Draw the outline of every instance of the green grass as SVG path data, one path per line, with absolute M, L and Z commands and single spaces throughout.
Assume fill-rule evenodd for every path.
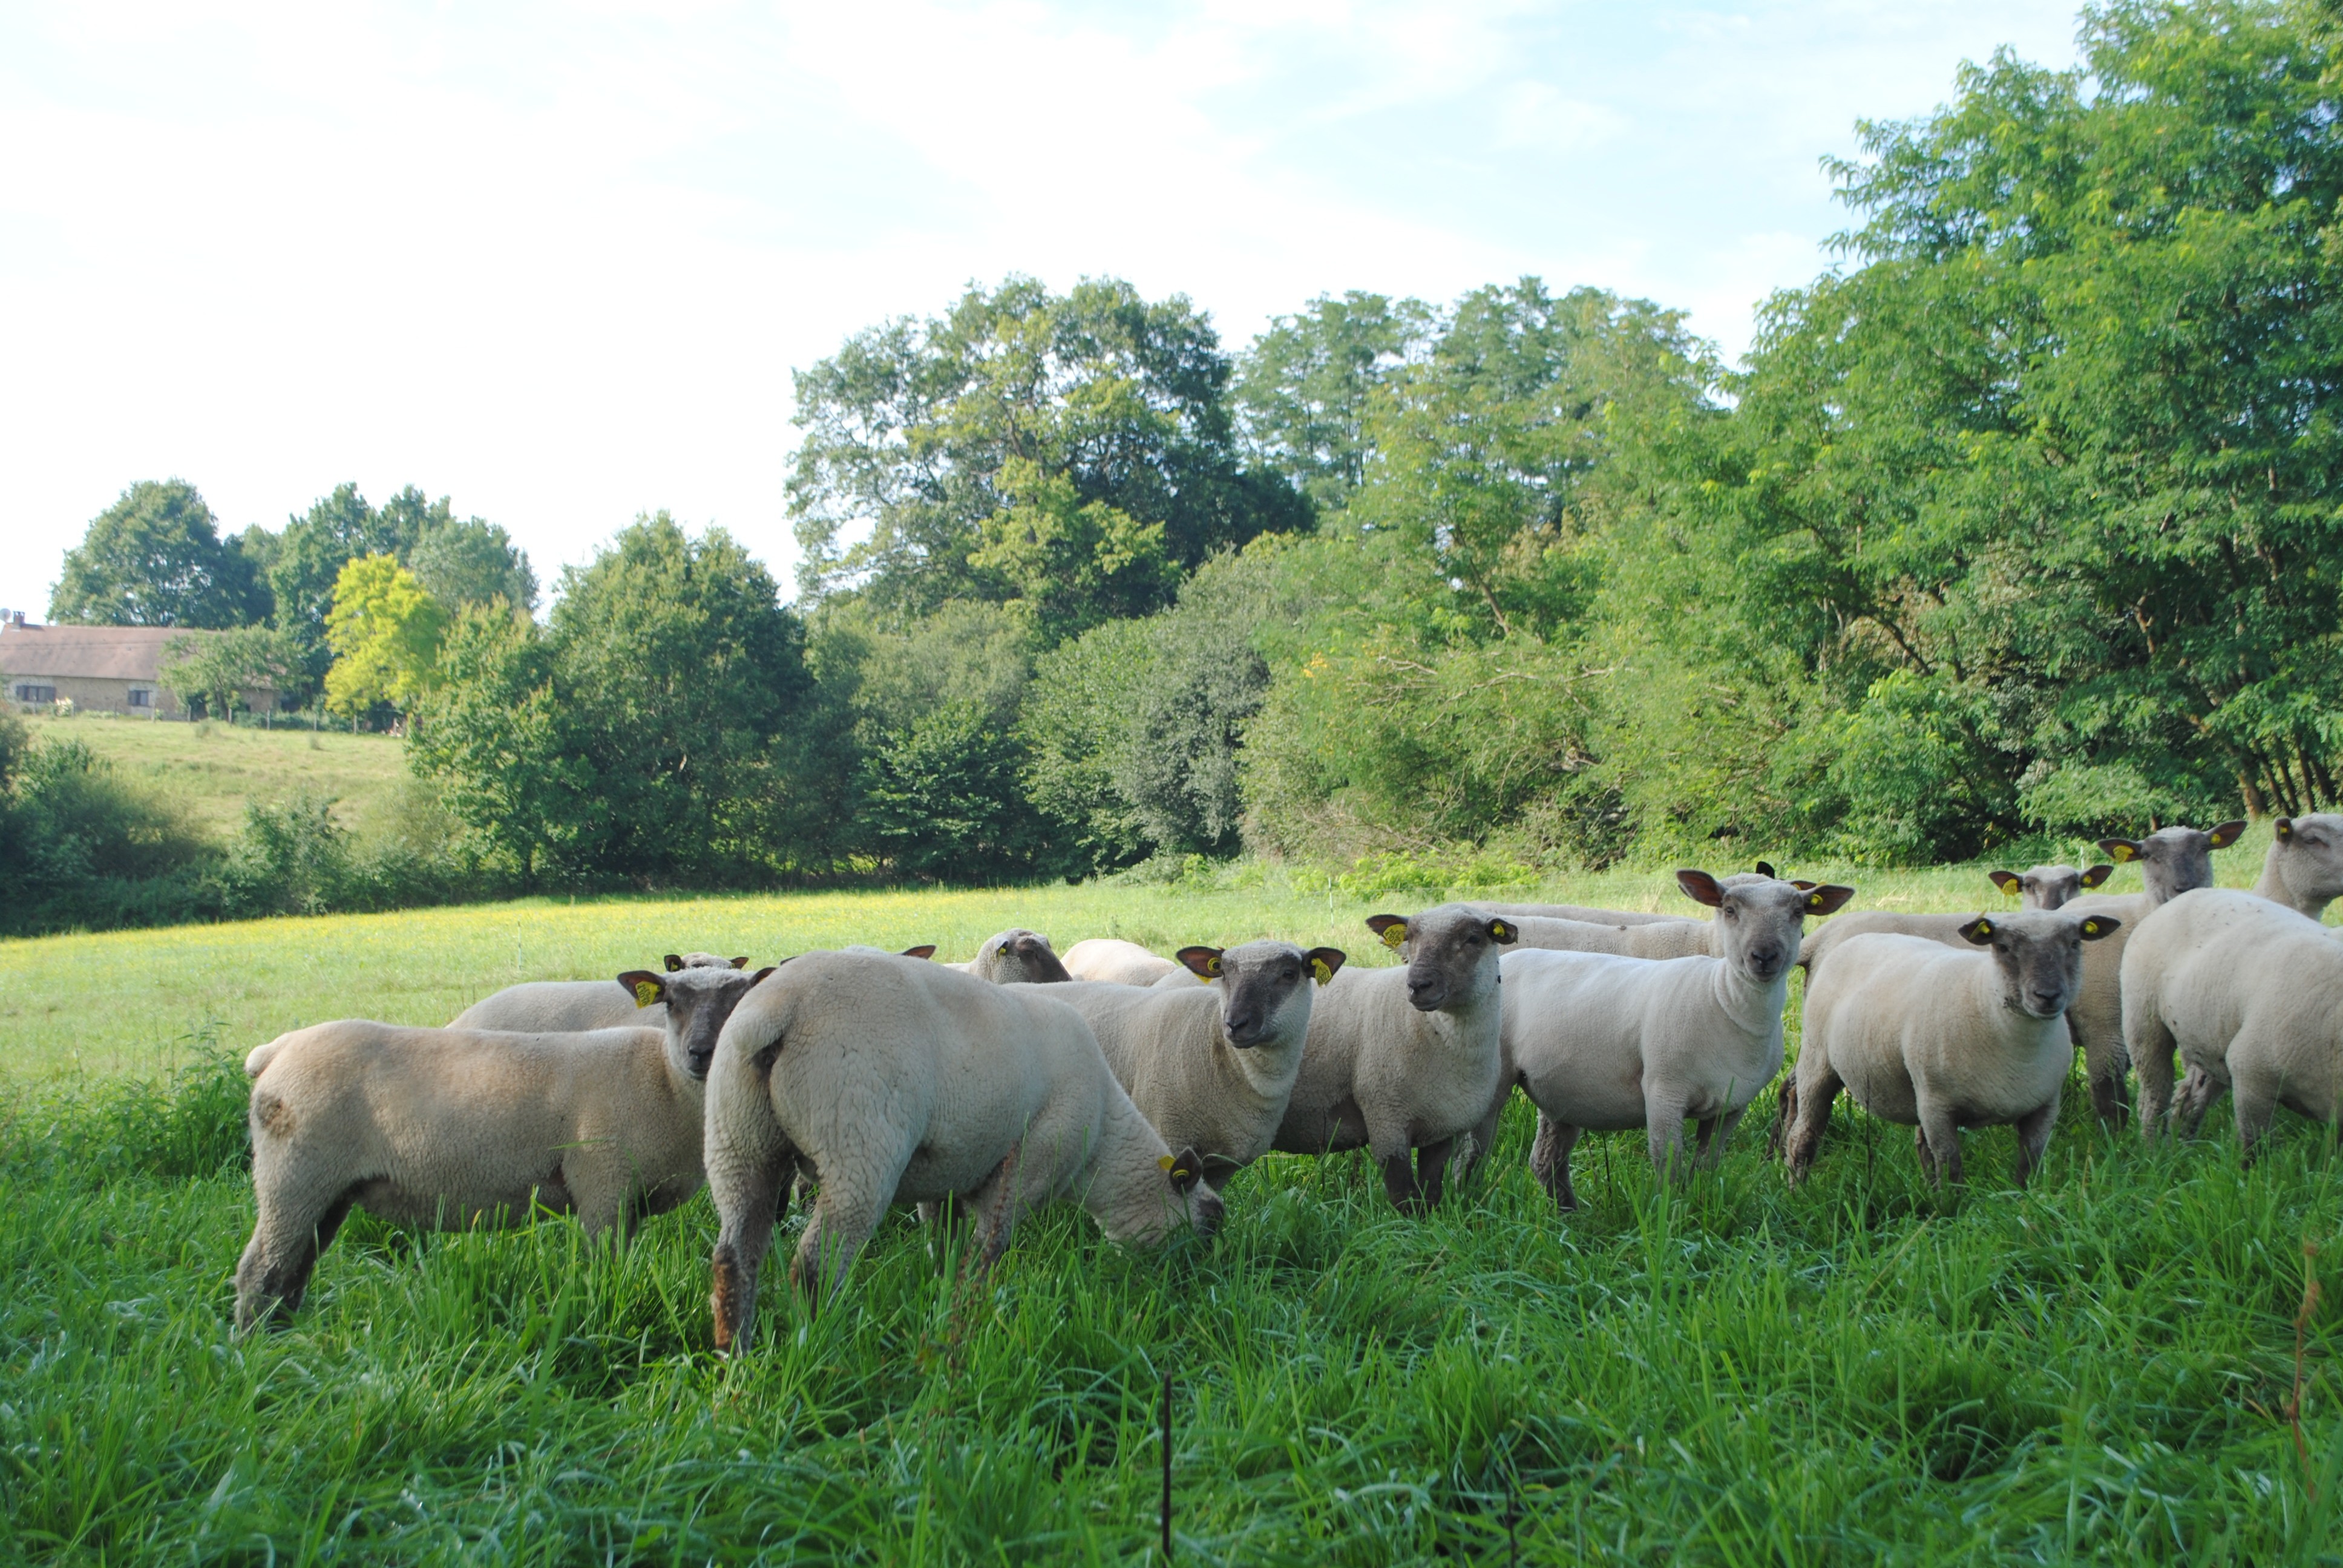
M 907 1216 L 883 1226 L 836 1311 L 811 1321 L 775 1291 L 752 1354 L 729 1366 L 709 1354 L 705 1196 L 612 1254 L 553 1219 L 520 1233 L 412 1236 L 357 1218 L 321 1261 L 307 1305 L 290 1331 L 239 1342 L 228 1332 L 228 1278 L 251 1221 L 236 1059 L 284 1025 L 354 1013 L 432 1020 L 523 974 L 598 973 L 679 946 L 772 954 L 846 940 L 940 940 L 953 958 L 1003 924 L 1163 942 L 1280 932 L 1377 958 L 1359 916 L 1426 899 L 1306 896 L 1274 877 L 1250 890 L 1097 889 L 521 905 L 0 944 L 14 1067 L 0 1146 L 0 1558 L 79 1562 L 1148 1562 L 1155 1530 L 1160 1374 L 1172 1374 L 1178 1556 L 1188 1563 L 1505 1563 L 1509 1510 L 1523 1562 L 2343 1562 L 2343 1450 L 2333 1297 L 2308 1320 L 2299 1450 L 2289 1413 L 2306 1257 L 2343 1222 L 2343 1159 L 2324 1130 L 2285 1117 L 2264 1160 L 2241 1172 L 2229 1133 L 2152 1151 L 2094 1129 L 2077 1085 L 2041 1181 L 2012 1192 L 2006 1130 L 1971 1134 L 1970 1188 L 1940 1196 L 1920 1183 L 1907 1134 L 1839 1108 L 1813 1181 L 1791 1193 L 1762 1151 L 1769 1093 L 1720 1173 L 1656 1195 L 1636 1137 L 1583 1141 L 1580 1214 L 1558 1221 L 1523 1170 L 1530 1118 L 1517 1101 L 1480 1183 L 1429 1220 L 1394 1216 L 1361 1159 L 1270 1160 L 1238 1177 L 1219 1241 L 1152 1257 L 1115 1249 L 1076 1211 L 1038 1215 L 985 1287 L 954 1283 Z M 1857 879 L 1866 901 L 1973 907 L 1975 869 Z M 1663 878 L 1574 881 L 1574 894 L 1658 901 Z M 2253 847 L 2222 856 L 2223 881 L 2250 880 Z
M 345 827 L 369 828 L 398 809 L 407 778 L 402 742 L 384 736 L 310 731 L 284 725 L 273 729 L 80 714 L 67 719 L 38 715 L 26 720 L 36 739 L 77 739 L 127 776 L 151 784 L 209 837 L 225 839 L 241 827 L 246 800 L 274 803 L 302 789 L 337 799 L 336 816 Z

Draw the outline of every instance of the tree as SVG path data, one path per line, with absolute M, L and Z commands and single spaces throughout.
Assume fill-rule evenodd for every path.
M 475 517 L 462 521 L 443 520 L 422 528 L 406 563 L 424 587 L 446 606 L 485 605 L 499 598 L 518 609 L 534 610 L 538 598 L 538 586 L 526 553 L 515 547 L 505 528 Z
M 370 555 L 384 555 L 404 561 L 426 526 L 447 521 L 447 502 L 427 503 L 412 486 L 397 495 L 389 507 L 377 510 L 348 482 L 315 502 L 307 513 L 290 518 L 273 550 L 268 579 L 275 597 L 277 624 L 293 635 L 302 650 L 304 673 L 310 683 L 321 682 L 333 659 L 325 628 L 337 582 L 347 562 Z
M 158 677 L 189 707 L 201 700 L 211 716 L 227 719 L 247 692 L 265 689 L 281 693 L 300 667 L 299 648 L 287 636 L 273 627 L 249 626 L 216 632 L 190 633 L 166 642 Z
M 1282 475 L 1322 513 L 1341 509 L 1363 482 L 1372 443 L 1367 426 L 1373 394 L 1398 370 L 1418 359 L 1435 336 L 1439 317 L 1430 307 L 1413 298 L 1392 299 L 1353 290 L 1338 298 L 1322 295 L 1294 315 L 1276 317 L 1239 359 L 1232 392 L 1246 442 L 1261 466 Z
M 214 628 L 237 627 L 266 615 L 266 599 L 244 555 L 219 538 L 215 518 L 192 484 L 177 478 L 134 483 L 110 508 L 92 520 L 81 544 L 67 553 L 47 611 L 52 620 L 69 623 Z
M 798 423 L 805 432 L 789 480 L 790 508 L 804 555 L 799 575 L 810 599 L 855 590 L 888 610 L 918 614 L 952 598 L 1030 603 L 1043 638 L 1070 635 L 1111 615 L 1148 611 L 1167 602 L 1179 577 L 1217 549 L 1307 523 L 1307 506 L 1276 477 L 1245 472 L 1237 455 L 1226 394 L 1231 367 L 1207 319 L 1182 297 L 1151 304 L 1120 280 L 1086 280 L 1061 297 L 1031 279 L 1011 277 L 991 293 L 972 287 L 943 317 L 894 320 L 852 337 L 837 355 L 797 377 Z M 867 522 L 869 537 L 848 546 L 843 535 Z
M 447 808 L 463 826 L 474 850 L 507 861 L 531 885 L 548 869 L 591 869 L 588 857 L 578 850 L 578 823 L 592 808 L 596 781 L 588 766 L 569 748 L 570 718 L 556 690 L 555 649 L 535 622 L 503 605 L 462 608 L 446 632 L 440 654 L 440 680 L 417 699 L 407 749 L 409 765 L 418 775 L 441 780 Z
M 347 562 L 338 576 L 327 628 L 335 660 L 324 682 L 327 709 L 351 719 L 382 703 L 407 709 L 431 681 L 441 638 L 448 620 L 447 609 L 389 555 L 373 555 Z

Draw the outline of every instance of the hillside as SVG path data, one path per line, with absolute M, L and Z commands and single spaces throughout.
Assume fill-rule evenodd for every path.
M 378 735 L 166 722 L 84 714 L 67 719 L 39 716 L 26 720 L 37 739 L 78 739 L 125 774 L 155 783 L 209 836 L 225 839 L 240 826 L 246 800 L 277 801 L 304 789 L 337 799 L 336 817 L 344 826 L 360 829 L 396 809 L 406 773 L 402 741 Z

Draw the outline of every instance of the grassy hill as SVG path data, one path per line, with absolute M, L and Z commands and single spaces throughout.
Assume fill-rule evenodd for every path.
M 359 829 L 397 807 L 406 774 L 402 741 L 384 736 L 166 721 L 83 714 L 65 719 L 42 715 L 26 719 L 36 739 L 78 739 L 128 776 L 151 782 L 211 836 L 224 839 L 241 825 L 246 800 L 277 801 L 302 789 L 337 798 L 337 820 Z

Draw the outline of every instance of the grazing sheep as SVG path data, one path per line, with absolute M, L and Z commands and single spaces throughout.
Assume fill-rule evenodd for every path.
M 1365 922 L 1387 945 L 1400 950 L 1408 961 L 1401 968 L 1342 970 L 1315 999 L 1299 1074 L 1272 1148 L 1288 1153 L 1322 1154 L 1366 1145 L 1381 1170 L 1388 1196 L 1404 1212 L 1437 1205 L 1454 1140 L 1479 1123 L 1496 1085 L 1500 1062 L 1499 949 L 1514 941 L 1513 922 L 1473 906 L 1450 903 L 1410 918 L 1383 914 Z
M 1518 950 L 1503 957 L 1503 1077 L 1476 1133 L 1476 1147 L 1488 1147 L 1510 1088 L 1517 1081 L 1539 1111 L 1530 1167 L 1564 1211 L 1576 1207 L 1569 1170 L 1570 1151 L 1582 1131 L 1644 1129 L 1654 1167 L 1666 1179 L 1677 1172 L 1687 1117 L 1697 1121 L 1699 1158 L 1714 1164 L 1753 1098 L 1779 1073 L 1784 1050 L 1782 1015 L 1807 914 L 1830 914 L 1854 895 L 1844 886 L 1801 887 L 1774 879 L 1735 878 L 1725 883 L 1698 869 L 1676 874 L 1685 894 L 1716 909 L 1717 954 L 1648 959 L 1584 951 Z
M 1184 975 L 1188 972 L 1178 963 L 1134 943 L 1118 939 L 1086 939 L 1074 944 L 1062 957 L 1063 966 L 1073 980 L 1133 986 L 1149 986 L 1169 975 Z
M 995 934 L 982 944 L 977 956 L 964 964 L 949 966 L 996 984 L 1068 982 L 1073 979 L 1051 948 L 1047 938 L 1026 929 L 1013 928 Z
M 2097 889 L 2114 871 L 2113 863 L 2098 863 L 2084 870 L 2066 865 L 2036 865 L 2022 873 L 1999 869 L 1987 873 L 1989 879 L 2006 894 L 2019 897 L 2021 909 L 2055 910 L 2086 891 Z
M 626 985 L 612 980 L 529 981 L 508 987 L 471 1005 L 450 1020 L 448 1028 L 528 1032 L 569 1032 L 626 1027 L 664 1027 L 663 1012 L 639 1012 L 638 1000 Z M 664 955 L 664 967 L 670 974 L 689 969 L 740 970 L 749 960 L 696 952 Z
M 2065 910 L 2103 917 L 2118 923 L 2111 940 L 2097 941 L 2084 950 L 2082 984 L 2067 1010 L 2068 1028 L 2085 1057 L 2087 1078 L 2095 1111 L 2107 1125 L 2117 1125 L 2126 1118 L 2126 1057 L 2122 1042 L 2121 961 L 2128 938 L 2151 910 L 2184 891 L 2213 885 L 2211 851 L 2232 843 L 2247 825 L 2235 819 L 2206 831 L 2182 826 L 2167 827 L 2138 840 L 2104 839 L 2098 846 L 2117 862 L 2139 861 L 2146 891 L 2125 895 L 2087 895 L 2069 900 Z
M 1200 946 L 1181 949 L 1182 969 L 1207 983 L 1177 989 L 1147 989 L 1105 982 L 1077 983 L 1050 993 L 1075 1009 L 1091 1025 L 1114 1076 L 1168 1145 L 1192 1148 L 1202 1157 L 1204 1179 L 1217 1191 L 1232 1173 L 1270 1150 L 1300 1070 L 1316 989 L 1332 981 L 1346 956 L 1332 947 L 1304 950 L 1289 941 L 1262 940 L 1226 950 Z
M 820 1188 L 790 1273 L 818 1302 L 830 1298 L 890 1202 L 957 1200 L 975 1218 L 974 1266 L 989 1269 L 1027 1209 L 1061 1196 L 1074 1196 L 1114 1240 L 1154 1243 L 1182 1228 L 1211 1236 L 1222 1214 L 1192 1151 L 1173 1158 L 1115 1080 L 1081 1016 L 1044 990 L 985 983 L 951 968 L 860 953 L 801 954 L 732 1015 L 718 1044 L 708 1088 L 707 1163 L 721 1230 L 711 1259 L 716 1346 L 728 1352 L 742 1345 L 752 1322 L 757 1279 L 790 1178 L 809 1163 Z
M 2315 920 L 2321 919 L 2328 903 L 2343 894 L 2343 814 L 2319 813 L 2293 818 L 2280 817 L 2275 819 L 2275 837 L 2253 891 L 2260 897 L 2291 908 Z
M 1794 1183 L 1810 1168 L 1840 1087 L 1872 1115 L 1914 1127 L 1920 1161 L 1932 1181 L 1963 1181 L 1959 1129 L 2013 1123 L 2020 1143 L 2014 1180 L 2021 1186 L 2039 1165 L 2050 1137 L 2073 1050 L 2062 1016 L 2081 986 L 2085 946 L 2111 935 L 2115 920 L 2070 908 L 1973 917 L 1964 927 L 1970 950 L 1956 950 L 1921 936 L 1872 932 L 1846 941 L 1814 974 L 1805 1002 L 1801 1057 L 1781 1100 L 1785 1157 Z
M 2317 920 L 2264 897 L 2226 890 L 2202 889 L 2186 892 L 2149 913 L 2128 943 L 2122 968 L 2124 1035 L 2140 1080 L 2138 1119 L 2142 1138 L 2154 1139 L 2173 1092 L 2173 1052 L 2177 1047 L 2187 1070 L 2172 1116 L 2177 1131 L 2191 1136 L 2213 1099 L 2230 1090 L 2242 1160 L 2250 1162 L 2278 1104 L 2313 1120 L 2335 1124 L 2343 1095 L 2343 946 Z
M 701 1186 L 702 1082 L 726 1018 L 759 980 L 774 972 L 691 968 L 666 977 L 631 970 L 618 980 L 647 1007 L 662 1005 L 666 1026 L 545 1034 L 406 1027 L 353 1019 L 295 1030 L 255 1050 L 246 1060 L 256 1224 L 236 1272 L 238 1327 L 297 1312 L 317 1260 L 354 1204 L 391 1221 L 429 1227 L 513 1223 L 537 1206 L 577 1214 L 590 1236 L 679 1206 Z

